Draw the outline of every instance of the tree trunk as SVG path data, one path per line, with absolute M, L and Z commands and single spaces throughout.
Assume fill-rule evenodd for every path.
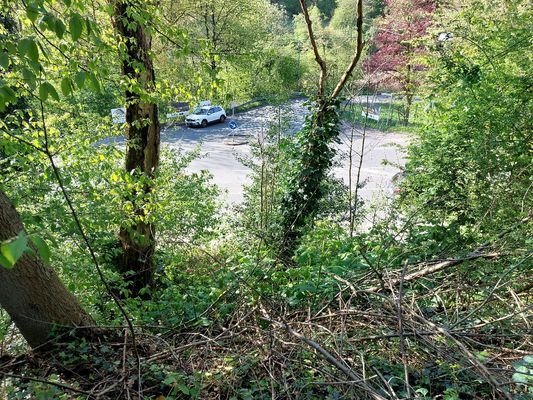
M 323 198 L 322 187 L 323 183 L 332 164 L 335 151 L 331 145 L 338 136 L 339 132 L 339 119 L 338 110 L 340 103 L 338 97 L 352 74 L 361 57 L 363 47 L 362 36 L 363 19 L 362 0 L 357 0 L 356 4 L 357 20 L 357 43 L 355 52 L 351 61 L 330 95 L 326 95 L 326 86 L 328 74 L 326 61 L 320 55 L 305 0 L 300 0 L 300 4 L 307 27 L 311 47 L 320 70 L 320 74 L 315 108 L 307 118 L 300 140 L 301 152 L 299 162 L 299 169 L 290 179 L 288 192 L 281 203 L 281 238 L 277 246 L 278 257 L 288 265 L 292 264 L 291 259 L 297 247 L 307 225 L 312 222 L 317 213 L 319 202 Z
M 323 195 L 322 190 L 322 185 L 331 165 L 335 152 L 331 146 L 331 142 L 338 136 L 339 128 L 338 123 L 339 119 L 337 111 L 338 103 L 337 99 L 327 100 L 321 98 L 318 102 L 317 110 L 312 113 L 306 127 L 304 129 L 306 134 L 304 142 L 304 147 L 301 157 L 301 164 L 297 175 L 292 178 L 289 184 L 290 189 L 282 201 L 282 237 L 278 255 L 285 263 L 290 264 L 290 260 L 309 221 L 313 219 L 318 209 L 318 204 Z
M 412 80 L 412 72 L 413 74 L 412 66 L 408 63 L 407 68 L 406 80 L 404 86 L 405 100 L 404 109 L 404 113 L 403 117 L 404 117 L 403 123 L 406 127 L 408 125 L 410 117 L 410 112 L 415 90 Z
M 405 97 L 404 114 L 404 119 L 403 123 L 406 127 L 409 124 L 410 114 L 412 104 L 413 100 L 414 94 L 409 92 L 410 93 L 406 93 Z
M 65 288 L 52 268 L 48 267 L 36 255 L 23 255 L 12 269 L 5 269 L 0 266 L 0 305 L 6 310 L 25 339 L 34 348 L 46 342 L 54 325 L 70 327 L 94 325 L 93 319 L 83 310 L 75 297 Z M 10 239 L 18 235 L 24 228 L 19 215 L 5 194 L 0 190 L 0 242 Z
M 119 235 L 123 252 L 118 266 L 126 281 L 131 283 L 130 289 L 135 297 L 141 289 L 152 284 L 153 278 L 153 257 L 155 246 L 155 229 L 153 224 L 146 219 L 147 196 L 151 190 L 151 180 L 159 163 L 160 129 L 157 105 L 146 100 L 155 90 L 155 75 L 150 53 L 151 41 L 145 30 L 141 21 L 134 20 L 132 16 L 141 14 L 137 10 L 133 12 L 133 3 L 127 0 L 115 0 L 114 5 L 114 25 L 125 47 L 122 64 L 122 73 L 134 89 L 126 89 L 126 132 L 127 144 L 125 168 L 129 173 L 133 172 L 136 177 L 144 182 L 141 191 L 132 193 L 128 201 L 134 202 L 134 223 L 121 229 Z M 135 4 L 136 8 L 142 7 L 142 3 Z

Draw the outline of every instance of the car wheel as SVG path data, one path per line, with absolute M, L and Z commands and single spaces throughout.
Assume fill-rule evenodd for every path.
M 208 121 L 204 119 L 203 121 L 202 119 L 201 125 L 203 128 L 207 127 L 208 123 Z
M 225 115 L 221 115 L 220 118 L 220 122 L 222 123 L 226 120 L 226 116 Z

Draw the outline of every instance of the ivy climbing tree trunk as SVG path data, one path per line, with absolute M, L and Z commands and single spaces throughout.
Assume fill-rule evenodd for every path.
M 153 184 L 153 177 L 159 163 L 160 129 L 157 106 L 151 97 L 155 90 L 155 75 L 150 53 L 151 47 L 151 40 L 144 27 L 146 23 L 143 3 L 129 0 L 115 0 L 113 22 L 119 37 L 122 61 L 122 73 L 126 80 L 126 132 L 127 144 L 125 168 L 136 178 L 140 188 L 133 191 L 127 201 L 133 203 L 133 222 L 121 229 L 119 235 L 122 247 L 122 255 L 119 268 L 126 280 L 131 283 L 132 296 L 137 296 L 142 288 L 150 286 L 153 280 L 153 260 L 155 245 L 155 228 L 147 211 L 148 198 Z
M 282 222 L 282 235 L 278 250 L 278 255 L 284 262 L 289 262 L 295 250 L 308 223 L 312 221 L 316 213 L 322 194 L 321 187 L 331 165 L 335 153 L 330 144 L 339 136 L 339 119 L 338 115 L 339 95 L 360 59 L 363 47 L 362 38 L 363 17 L 362 8 L 362 0 L 356 0 L 357 22 L 357 41 L 354 55 L 346 70 L 330 95 L 326 93 L 327 81 L 327 65 L 319 52 L 305 0 L 299 0 L 307 27 L 311 47 L 320 70 L 320 74 L 315 105 L 307 119 L 300 136 L 300 146 L 302 150 L 297 171 L 290 179 L 289 185 L 290 189 L 282 202 L 281 208 Z
M 11 269 L 6 269 L 0 266 L 0 306 L 5 309 L 23 336 L 32 347 L 37 347 L 48 341 L 52 328 L 56 325 L 63 327 L 94 326 L 94 322 L 90 315 L 85 312 L 76 299 L 64 286 L 53 269 L 46 266 L 36 255 L 24 254 Z M 23 224 L 19 215 L 5 194 L 0 190 L 0 242 L 11 239 L 24 230 Z
M 338 136 L 338 115 L 337 110 L 338 102 L 333 99 L 319 98 L 315 108 L 307 118 L 303 131 L 304 135 L 299 137 L 303 150 L 299 163 L 297 173 L 290 178 L 289 185 L 291 189 L 282 200 L 282 240 L 279 254 L 281 259 L 288 262 L 297 246 L 304 229 L 314 216 L 322 195 L 322 184 L 332 163 L 334 152 L 330 144 L 333 139 Z

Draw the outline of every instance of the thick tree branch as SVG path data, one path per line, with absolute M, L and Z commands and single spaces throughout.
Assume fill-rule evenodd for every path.
M 307 26 L 309 38 L 315 57 L 315 59 L 320 68 L 320 75 L 318 95 L 320 97 L 324 96 L 326 79 L 327 67 L 325 62 L 320 55 L 312 27 L 312 22 L 309 15 L 307 7 L 304 0 L 300 0 L 301 9 Z M 362 0 L 358 0 L 360 4 Z
M 404 277 L 392 280 L 389 285 L 394 287 L 399 285 L 402 283 L 412 281 L 435 273 L 456 265 L 458 265 L 464 262 L 480 258 L 491 259 L 496 258 L 502 254 L 496 252 L 484 253 L 473 252 L 466 257 L 442 261 L 428 266 L 418 271 L 405 275 Z M 383 290 L 382 286 L 376 286 L 368 289 L 365 291 L 376 292 Z
M 284 321 L 283 325 L 289 333 L 305 343 L 315 350 L 327 360 L 331 364 L 352 379 L 352 383 L 360 385 L 365 389 L 372 399 L 379 400 L 386 400 L 366 382 L 366 379 L 351 370 L 348 365 L 334 357 L 331 353 L 316 342 L 306 337 L 300 333 L 294 330 Z
M 401 283 L 410 281 L 427 276 L 446 269 L 453 266 L 458 265 L 464 262 L 481 258 L 488 259 L 493 259 L 503 255 L 499 252 L 490 252 L 485 250 L 491 245 L 490 241 L 481 245 L 465 257 L 446 260 L 438 262 L 434 262 L 419 270 L 406 275 L 402 278 L 395 279 L 388 284 L 392 286 L 397 286 Z M 518 227 L 529 222 L 532 219 L 533 215 L 528 215 L 504 231 L 499 233 L 496 238 L 492 243 L 494 245 L 497 239 L 501 239 Z M 376 286 L 368 289 L 365 291 L 372 292 L 378 292 L 384 289 L 382 286 Z
M 357 0 L 357 20 L 356 24 L 357 28 L 357 41 L 356 50 L 353 58 L 351 62 L 339 81 L 332 93 L 331 98 L 336 98 L 339 94 L 345 85 L 347 81 L 351 75 L 355 67 L 359 61 L 362 54 L 363 46 L 363 21 L 362 0 Z

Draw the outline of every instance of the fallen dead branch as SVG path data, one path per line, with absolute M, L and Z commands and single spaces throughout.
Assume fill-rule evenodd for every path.
M 262 317 L 269 322 L 283 328 L 291 335 L 303 342 L 316 351 L 328 362 L 351 379 L 350 383 L 361 386 L 374 400 L 387 400 L 382 396 L 373 388 L 368 384 L 367 380 L 360 375 L 354 372 L 347 364 L 336 358 L 327 350 L 315 341 L 306 337 L 292 328 L 290 326 L 286 321 L 277 321 L 272 319 L 264 306 L 261 306 Z
M 394 287 L 398 286 L 402 283 L 408 282 L 440 272 L 448 268 L 464 263 L 464 262 L 482 258 L 485 259 L 493 259 L 502 255 L 496 252 L 480 254 L 475 251 L 466 257 L 442 261 L 428 265 L 425 263 L 425 267 L 417 271 L 409 273 L 402 277 L 388 281 L 389 287 Z M 380 286 L 374 286 L 365 290 L 369 292 L 378 292 L 384 289 Z

